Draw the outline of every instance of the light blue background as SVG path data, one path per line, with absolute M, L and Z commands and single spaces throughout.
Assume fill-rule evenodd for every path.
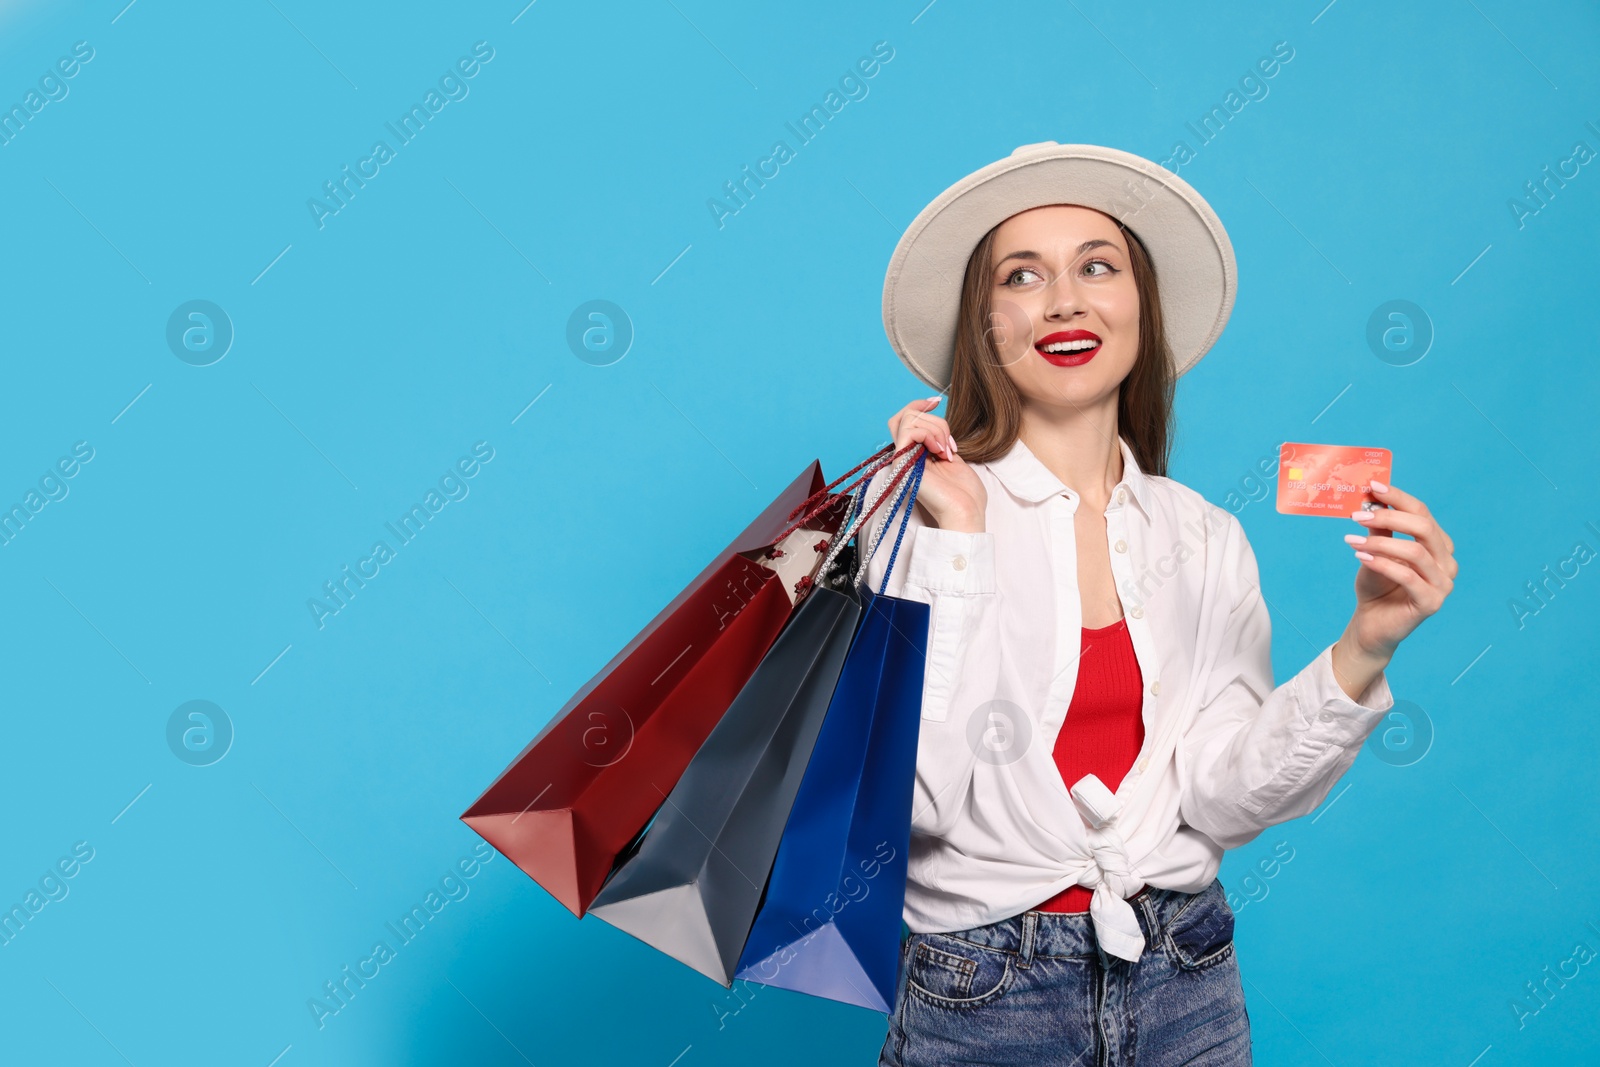
M 1600 236 L 1600 170 L 1592 162 L 1520 227 L 1507 203 L 1581 141 L 1600 151 L 1596 10 L 1576 3 L 1013 5 L 956 2 L 770 7 L 691 0 L 622 4 L 317 5 L 295 0 L 216 4 L 117 1 L 0 4 L 0 102 L 9 107 L 81 39 L 95 56 L 0 152 L 6 417 L 0 423 L 0 504 L 15 504 L 79 440 L 95 455 L 0 553 L 6 769 L 0 903 L 19 902 L 55 860 L 86 840 L 95 856 L 0 953 L 4 1061 L 106 1064 L 872 1063 L 884 1016 L 771 988 L 734 994 L 597 920 L 580 923 L 501 857 L 320 1030 L 306 1005 L 479 842 L 457 818 L 558 707 L 809 461 L 837 475 L 881 443 L 891 413 L 925 392 L 887 348 L 879 312 L 883 271 L 900 230 L 949 182 L 1025 142 L 1101 142 L 1162 160 L 1179 138 L 1198 150 L 1181 172 L 1219 211 L 1239 255 L 1240 298 L 1220 343 L 1181 383 L 1173 476 L 1222 504 L 1285 439 L 1385 445 L 1395 451 L 1394 484 L 1422 497 L 1456 538 L 1456 593 L 1400 650 L 1388 677 L 1436 736 L 1420 761 L 1364 755 L 1318 813 L 1271 830 L 1225 862 L 1259 1063 L 1507 1065 L 1569 1061 L 1596 1048 L 1600 960 L 1535 1002 L 1524 987 L 1600 936 L 1592 669 L 1600 579 L 1588 562 L 1520 626 L 1509 604 L 1583 543 L 1598 550 L 1595 252 Z M 1237 510 L 1260 559 L 1283 681 L 1339 633 L 1353 603 L 1345 525 L 1281 516 L 1261 493 Z M 720 230 L 706 205 L 881 40 L 895 52 L 857 99 Z M 495 58 L 320 230 L 306 204 L 481 39 Z M 481 440 L 495 458 L 321 630 L 305 605 Z M 205 368 L 179 361 L 164 340 L 173 309 L 196 298 L 224 307 L 237 333 L 227 357 Z M 168 716 L 195 698 L 221 705 L 237 732 L 225 759 L 193 768 L 167 748 Z M 1367 347 L 1368 316 L 1394 298 L 1419 304 L 1437 336 L 1420 362 L 1394 367 Z M 568 315 L 594 298 L 623 307 L 637 336 L 609 367 L 581 361 L 565 342 Z M 1295 54 L 1209 145 L 1187 130 L 1282 40 Z M 1268 879 L 1251 873 L 1282 841 L 1295 857 Z

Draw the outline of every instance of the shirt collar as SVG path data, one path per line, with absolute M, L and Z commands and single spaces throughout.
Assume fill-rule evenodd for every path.
M 1035 503 L 1065 493 L 1073 497 L 1079 495 L 1059 480 L 1026 445 L 1019 436 L 1005 455 L 986 464 L 1009 492 L 1022 499 Z M 1126 489 L 1147 520 L 1153 515 L 1150 479 L 1140 468 L 1131 448 L 1119 433 L 1117 440 L 1123 456 L 1123 477 L 1115 489 Z M 1117 497 L 1113 490 L 1113 505 Z

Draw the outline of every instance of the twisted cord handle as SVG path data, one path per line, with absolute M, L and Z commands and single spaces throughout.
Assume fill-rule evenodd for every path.
M 900 513 L 901 503 L 909 495 L 910 499 L 902 516 L 901 523 L 889 564 L 879 589 L 880 596 L 886 588 L 888 577 L 892 570 L 899 547 L 909 523 L 909 516 L 914 507 L 927 456 L 926 450 L 916 458 L 917 465 L 914 477 L 903 483 L 897 496 L 876 536 L 871 539 L 871 545 L 859 558 L 854 580 L 858 584 L 864 580 L 870 561 L 877 553 L 896 514 Z
M 905 454 L 913 448 L 923 448 L 919 443 L 913 442 L 895 454 L 896 458 L 903 456 L 896 464 L 894 475 L 873 497 L 871 501 L 853 520 L 848 528 L 835 536 L 827 556 L 818 572 L 821 575 L 827 575 L 838 555 L 887 497 L 904 479 L 913 461 L 913 457 Z M 860 490 L 864 492 L 867 486 L 863 485 Z
M 885 447 L 827 486 L 812 495 L 790 512 L 791 518 L 805 509 L 806 514 L 772 540 L 776 544 L 823 512 L 837 505 L 839 499 L 855 490 L 857 486 L 864 484 L 884 466 L 918 446 L 918 442 L 911 442 L 891 455 L 892 444 Z M 831 490 L 853 474 L 867 467 L 871 467 L 842 491 L 839 497 L 829 498 Z M 822 503 L 810 508 L 811 503 L 820 499 Z
M 915 473 L 908 485 L 908 489 L 902 489 L 901 498 L 909 494 L 906 509 L 902 516 L 900 525 L 888 564 L 879 585 L 878 596 L 884 595 L 905 534 L 920 485 L 927 457 L 926 450 L 919 455 L 914 469 Z M 898 497 L 890 513 L 890 522 L 901 503 Z

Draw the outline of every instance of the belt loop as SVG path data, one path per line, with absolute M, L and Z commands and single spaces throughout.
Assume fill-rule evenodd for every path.
M 1018 964 L 1019 968 L 1026 969 L 1030 967 L 1034 952 L 1035 941 L 1039 918 L 1039 913 L 1035 910 L 1029 910 L 1024 913 L 1022 921 L 1022 930 Z
M 1160 935 L 1162 931 L 1162 922 L 1151 893 L 1145 891 L 1151 887 L 1147 886 L 1134 896 L 1132 903 L 1137 904 L 1137 909 L 1144 914 L 1145 920 L 1147 943 L 1153 943 Z

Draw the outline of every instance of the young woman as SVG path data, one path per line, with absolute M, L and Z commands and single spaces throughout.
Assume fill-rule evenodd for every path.
M 929 453 L 909 530 L 887 592 L 931 604 L 899 985 L 880 1064 L 1249 1065 L 1249 1020 L 1233 949 L 1233 916 L 1216 875 L 1224 852 L 1321 804 L 1394 701 L 1383 672 L 1400 641 L 1443 604 L 1457 572 L 1451 540 L 1421 501 L 1402 490 L 1373 482 L 1370 496 L 1384 506 L 1355 515 L 1355 609 L 1343 633 L 1284 685 L 1273 687 L 1269 615 L 1252 550 L 1237 518 L 1166 475 L 1174 381 L 1215 341 L 1232 307 L 1235 275 L 1231 245 L 1210 207 L 1185 183 L 1153 163 L 1110 148 L 1048 143 L 1025 147 L 954 185 L 916 219 L 896 250 L 885 291 L 885 325 L 894 348 L 915 374 L 950 397 L 947 418 L 932 415 L 940 397 L 913 401 L 888 421 L 896 447 L 920 441 Z M 1305 552 L 1328 551 L 1341 531 L 1304 523 Z M 875 550 L 866 577 L 875 590 L 890 553 Z

